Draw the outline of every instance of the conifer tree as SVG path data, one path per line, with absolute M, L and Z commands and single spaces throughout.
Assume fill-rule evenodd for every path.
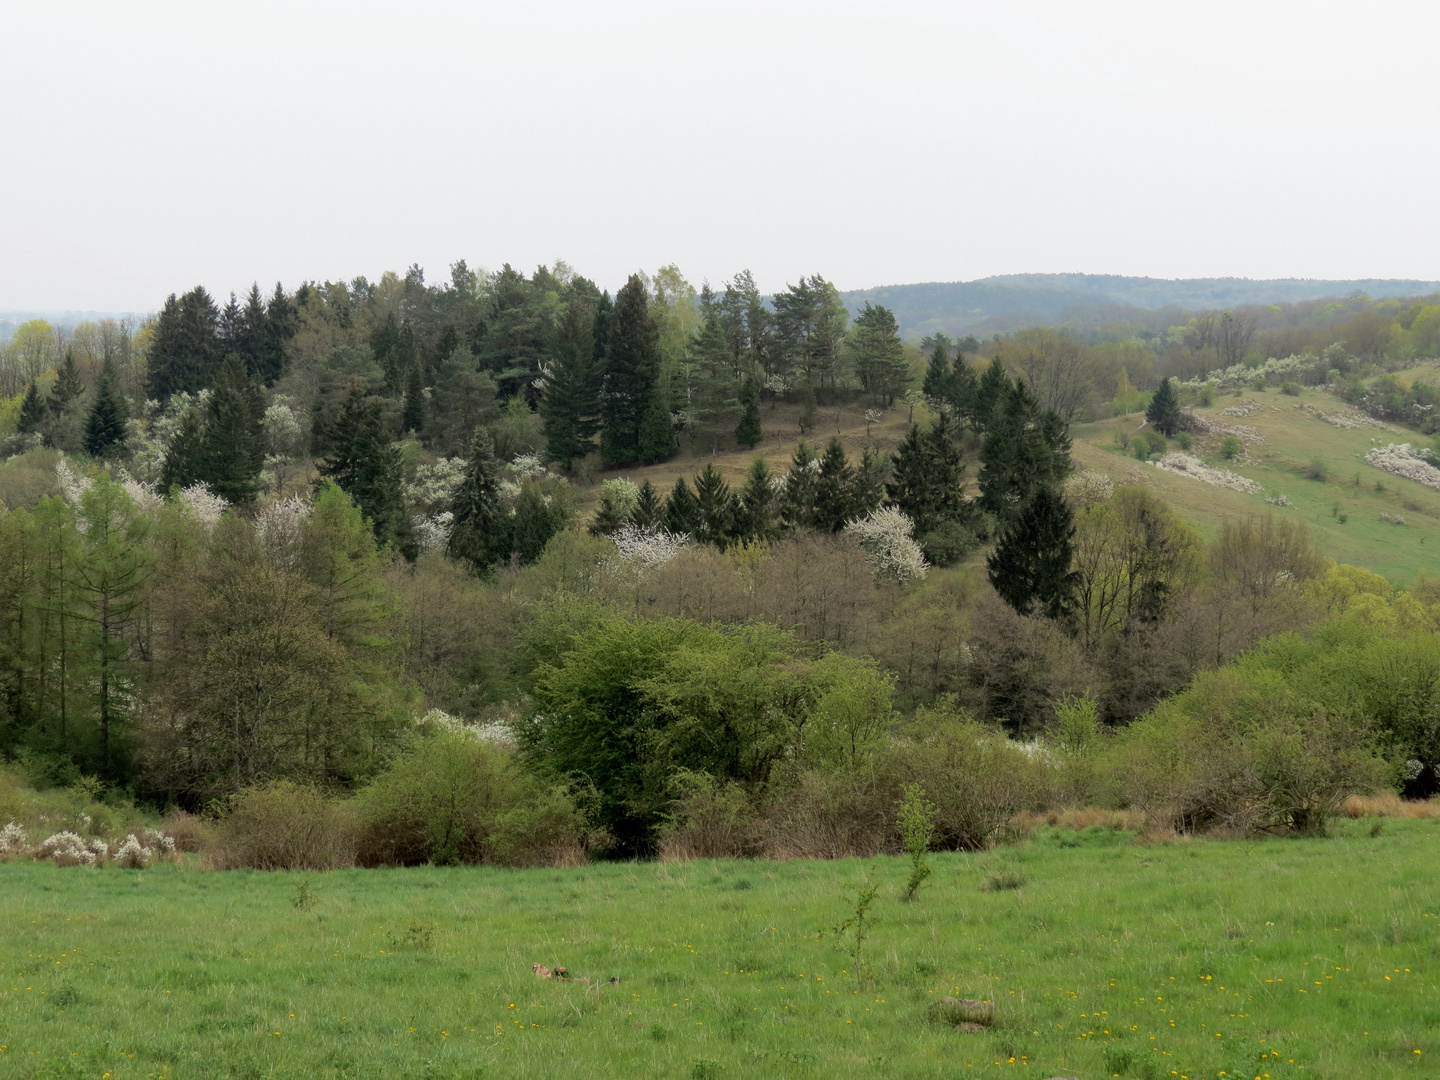
M 212 299 L 203 287 L 198 286 L 178 299 L 173 293 L 166 301 L 156 321 L 149 351 L 147 374 L 147 391 L 151 397 L 164 402 L 174 393 L 181 391 L 196 392 L 208 386 L 217 360 L 219 314 Z
M 697 533 L 700 527 L 699 505 L 684 477 L 678 477 L 665 505 L 664 524 L 668 531 L 674 533 L 682 533 L 693 536 Z
M 939 403 L 951 403 L 953 371 L 948 353 L 948 338 L 942 334 L 937 334 L 922 386 L 923 393 L 927 399 Z
M 814 492 L 813 527 L 820 531 L 839 532 L 856 513 L 855 486 L 857 472 L 849 462 L 838 437 L 831 437 L 820 460 Z
M 653 483 L 647 478 L 640 486 L 635 507 L 629 515 L 629 522 L 640 529 L 651 529 L 661 524 L 664 518 L 665 505 Z
M 667 410 L 662 420 L 654 402 L 659 390 L 659 332 L 651 313 L 647 288 L 639 276 L 633 274 L 617 295 L 606 343 L 601 449 L 605 464 L 614 465 L 667 456 L 673 439 Z
M 730 430 L 739 417 L 741 409 L 733 355 L 716 311 L 706 322 L 691 342 L 689 352 L 696 374 L 695 388 L 689 404 L 699 424 L 705 431 L 713 453 L 717 448 L 721 433 Z
M 322 476 L 331 479 L 350 496 L 370 523 L 378 542 L 382 545 L 393 543 L 407 556 L 413 553 L 411 529 L 404 510 L 401 488 L 402 481 L 400 448 L 391 439 L 384 420 L 384 405 L 382 399 L 367 396 L 363 388 L 357 384 L 351 387 L 331 432 L 331 449 L 319 469 Z
M 741 397 L 742 416 L 735 431 L 736 442 L 741 448 L 749 449 L 759 445 L 763 437 L 761 421 L 759 389 L 754 377 L 747 377 L 744 382 Z
M 298 329 L 299 317 L 296 305 L 292 299 L 285 294 L 281 284 L 277 282 L 273 293 L 266 306 L 263 341 L 256 373 L 263 385 L 271 386 L 285 374 L 286 347 Z
M 1181 422 L 1181 414 L 1178 397 L 1171 379 L 1166 377 L 1154 393 L 1146 412 L 1146 418 L 1149 423 L 1167 437 L 1174 436 L 1178 430 Z
M 181 488 L 189 487 L 200 479 L 201 464 L 205 446 L 204 429 L 200 413 L 196 408 L 190 408 L 183 416 L 179 426 L 166 451 L 161 486 L 167 492 L 177 486 Z
M 781 514 L 786 525 L 792 528 L 806 528 L 814 526 L 816 494 L 818 479 L 819 463 L 813 449 L 801 438 L 792 457 L 791 466 L 786 475 L 780 505 Z
M 944 522 L 961 520 L 968 515 L 969 507 L 964 495 L 964 466 L 958 426 L 952 419 L 948 410 L 942 410 L 926 433 L 915 424 L 893 457 L 892 475 L 886 486 L 888 500 L 914 521 L 916 538 L 922 537 Z
M 734 498 L 727 484 L 712 462 L 708 462 L 702 472 L 695 477 L 695 496 L 698 514 L 695 538 L 701 542 L 712 544 L 723 549 L 732 532 L 734 515 Z
M 975 426 L 984 431 L 988 430 L 992 416 L 1004 401 L 1011 384 L 1003 365 L 998 358 L 991 360 L 975 389 L 973 409 L 972 413 Z
M 67 412 L 71 404 L 84 393 L 84 386 L 74 361 L 73 355 L 68 349 L 65 358 L 57 373 L 57 377 L 49 393 L 49 408 L 54 417 L 59 418 Z
M 641 420 L 639 435 L 639 455 L 641 460 L 647 462 L 658 462 L 668 457 L 675 451 L 675 438 L 673 425 L 663 390 L 657 387 L 651 396 Z
M 84 448 L 92 457 L 102 458 L 124 444 L 126 416 L 123 399 L 115 388 L 115 377 L 111 364 L 107 361 L 98 382 L 94 401 L 86 422 L 84 438 Z
M 471 441 L 466 476 L 454 495 L 451 509 L 453 520 L 447 551 L 450 556 L 468 562 L 477 573 L 484 573 L 509 555 L 510 541 L 508 523 L 499 495 L 500 465 L 494 454 L 492 441 L 488 432 L 482 428 L 476 430 Z
M 897 322 L 892 312 L 883 306 L 874 306 L 868 300 L 864 308 L 854 319 L 851 348 L 857 372 L 863 388 L 888 407 L 909 381 L 909 367 L 899 335 Z
M 1052 619 L 1065 618 L 1073 608 L 1077 575 L 1071 569 L 1075 528 L 1073 515 L 1060 493 L 1041 488 L 1031 499 L 1022 512 L 1003 532 L 995 550 L 987 559 L 987 573 L 990 582 L 1005 602 L 1021 615 L 1039 614 Z
M 1003 521 L 1012 522 L 1040 489 L 1058 490 L 1069 472 L 1071 442 L 1067 424 L 1051 410 L 1042 410 L 1023 380 L 1009 385 L 1002 400 L 992 414 L 981 453 L 982 466 L 978 477 L 983 507 Z
M 200 452 L 195 473 L 214 493 L 233 505 L 248 504 L 254 500 L 264 459 L 263 429 L 264 401 L 259 387 L 239 354 L 231 352 L 223 361 L 208 403 Z
M 817 402 L 814 388 L 807 383 L 802 389 L 801 396 L 801 402 L 802 406 L 798 424 L 802 435 L 809 434 L 814 428 L 817 422 Z
M 404 404 L 401 421 L 402 431 L 407 434 L 413 433 L 421 437 L 424 433 L 426 414 L 426 404 L 421 367 L 418 362 L 412 362 L 406 381 L 404 393 Z
M 778 523 L 779 509 L 773 474 L 763 457 L 756 457 L 749 468 L 745 484 L 738 496 L 734 534 L 739 540 L 767 542 L 774 539 L 779 533 Z
M 550 364 L 538 409 L 544 419 L 548 458 L 567 470 L 592 450 L 594 436 L 598 428 L 600 405 L 600 381 L 596 366 L 595 328 L 598 314 L 596 306 L 577 296 L 571 300 L 557 329 L 554 360 Z
M 40 432 L 47 417 L 48 411 L 40 395 L 36 381 L 31 379 L 22 402 L 17 422 L 17 431 L 22 434 L 29 434 Z

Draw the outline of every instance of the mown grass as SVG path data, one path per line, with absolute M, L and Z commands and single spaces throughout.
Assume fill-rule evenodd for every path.
M 1142 483 L 1159 493 L 1208 538 L 1214 536 L 1224 519 L 1271 512 L 1306 523 L 1317 547 L 1331 559 L 1371 569 L 1401 586 L 1413 583 L 1422 570 L 1433 575 L 1440 560 L 1440 492 L 1368 465 L 1363 456 L 1373 445 L 1397 442 L 1426 446 L 1430 440 L 1409 429 L 1339 428 L 1319 419 L 1304 404 L 1322 412 L 1352 414 L 1355 410 L 1324 390 L 1306 389 L 1297 398 L 1271 389 L 1263 393 L 1245 389 L 1240 396 L 1218 395 L 1213 408 L 1194 411 L 1222 423 L 1246 425 L 1260 431 L 1266 442 L 1248 446 L 1244 459 L 1229 463 L 1216 457 L 1219 438 L 1201 439 L 1196 451 L 1213 463 L 1261 483 L 1264 493 L 1249 495 L 1150 468 L 1112 447 L 1117 430 L 1135 431 L 1144 419 L 1140 414 L 1074 427 L 1075 457 L 1088 468 L 1106 472 L 1118 483 Z M 1223 416 L 1222 410 L 1246 398 L 1259 402 L 1261 410 L 1248 417 Z M 1325 466 L 1326 480 L 1308 479 L 1305 473 L 1315 461 Z M 1265 498 L 1284 494 L 1290 506 L 1266 504 Z M 1381 514 L 1405 518 L 1404 526 L 1382 521 Z
M 8 1077 L 181 1078 L 198 1077 L 962 1077 L 1425 1077 L 1440 1074 L 1440 924 L 1434 885 L 1440 821 L 1342 821 L 1331 839 L 1140 843 L 1123 830 L 1041 828 L 1028 844 L 981 854 L 931 856 L 936 872 L 915 903 L 899 901 L 906 860 L 771 863 L 607 864 L 569 870 L 431 868 L 308 875 L 64 868 L 20 862 L 1 865 L 0 1074 Z M 825 927 L 836 925 L 866 873 L 883 883 L 861 982 Z M 997 1024 L 985 1034 L 963 1034 L 925 1023 L 926 1006 L 944 993 L 996 1001 Z M 591 984 L 536 979 L 535 962 L 593 979 Z M 984 890 L 995 873 L 1023 879 L 1021 887 Z M 295 905 L 302 877 L 310 882 L 314 905 Z

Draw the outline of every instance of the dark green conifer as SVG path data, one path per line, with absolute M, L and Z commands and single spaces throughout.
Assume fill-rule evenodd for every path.
M 740 447 L 748 449 L 759 445 L 763 437 L 760 408 L 760 397 L 758 387 L 753 377 L 747 377 L 743 385 L 741 396 L 742 415 L 735 432 L 736 441 Z
M 449 556 L 468 562 L 477 573 L 483 573 L 508 557 L 510 548 L 509 523 L 501 503 L 499 492 L 500 465 L 494 454 L 492 439 L 484 428 L 476 430 L 471 441 L 467 472 L 452 501 L 452 528 L 447 549 Z
M 921 537 L 944 522 L 961 520 L 968 515 L 969 507 L 964 495 L 964 466 L 958 426 L 950 417 L 948 410 L 941 410 L 928 431 L 922 432 L 918 425 L 913 426 L 893 458 L 892 476 L 886 486 L 888 500 L 914 521 L 916 538 Z
M 635 507 L 629 516 L 630 523 L 642 529 L 650 529 L 662 524 L 665 511 L 665 505 L 653 483 L 647 478 L 640 486 Z
M 1177 393 L 1170 378 L 1166 377 L 1154 393 L 1146 411 L 1146 418 L 1150 425 L 1168 437 L 1173 437 L 1179 429 L 1182 417 Z
M 992 360 L 979 380 L 975 390 L 972 415 L 975 426 L 982 431 L 988 431 L 992 416 L 1004 401 L 1011 384 L 1003 365 L 997 358 Z
M 678 478 L 666 502 L 664 520 L 665 528 L 672 533 L 683 533 L 694 536 L 700 528 L 699 506 L 695 496 L 683 476 Z
M 238 353 L 226 355 L 217 375 L 207 407 L 202 444 L 196 474 L 214 493 L 233 505 L 252 503 L 257 493 L 258 478 L 264 462 L 263 430 L 264 400 L 257 382 Z
M 792 457 L 791 466 L 786 475 L 780 502 L 781 515 L 785 524 L 791 528 L 814 528 L 816 494 L 819 464 L 815 453 L 805 440 L 801 439 Z
M 1069 472 L 1071 441 L 1067 425 L 1051 410 L 1042 410 L 1023 380 L 1008 386 L 1003 399 L 993 412 L 981 453 L 982 465 L 978 479 L 983 507 L 1002 521 L 1013 522 L 1040 489 L 1059 490 Z
M 947 403 L 951 401 L 952 380 L 953 376 L 950 358 L 948 352 L 948 339 L 942 334 L 937 334 L 922 386 L 923 392 L 928 400 L 939 403 Z
M 658 392 L 660 358 L 658 329 L 651 313 L 648 292 L 642 279 L 633 274 L 617 295 L 613 316 L 609 321 L 605 366 L 601 445 L 602 459 L 609 466 L 645 459 L 656 460 L 669 454 L 673 437 L 665 405 L 654 407 Z
M 84 448 L 93 457 L 102 459 L 124 444 L 126 417 L 123 399 L 115 388 L 115 378 L 111 366 L 107 361 L 97 385 L 95 399 L 86 422 L 84 437 Z
M 174 487 L 184 488 L 198 482 L 205 442 L 203 425 L 199 411 L 193 407 L 186 411 L 166 451 L 161 486 L 167 493 Z
M 359 384 L 351 386 L 331 432 L 331 447 L 319 470 L 321 475 L 331 479 L 353 499 L 371 525 L 380 545 L 394 543 L 402 553 L 413 554 L 413 537 L 403 504 L 401 450 L 391 439 L 384 417 L 384 404 L 381 398 L 368 396 Z
M 733 534 L 739 540 L 750 542 L 767 542 L 776 538 L 779 532 L 779 501 L 773 480 L 773 473 L 763 457 L 756 457 L 749 468 L 745 484 L 738 495 Z
M 549 367 L 538 409 L 544 419 L 548 458 L 568 471 L 577 458 L 582 458 L 593 449 L 594 436 L 598 428 L 600 405 L 600 381 L 597 369 L 595 331 L 597 316 L 596 305 L 578 296 L 571 300 L 557 330 L 554 358 Z
M 831 437 L 821 458 L 814 490 L 813 527 L 823 532 L 839 532 L 856 513 L 855 493 L 856 470 L 849 462 L 838 437 Z
M 419 362 L 412 362 L 405 386 L 403 408 L 401 422 L 402 431 L 407 434 L 423 435 L 426 415 L 426 400 L 421 369 Z
M 1003 532 L 994 552 L 987 558 L 987 573 L 990 582 L 1005 602 L 1021 615 L 1039 614 L 1052 619 L 1063 619 L 1073 610 L 1077 575 L 1071 569 L 1075 527 L 1072 513 L 1060 494 L 1042 488 L 1031 499 L 1020 514 Z
M 695 538 L 700 542 L 712 544 L 723 549 L 732 533 L 734 514 L 734 498 L 728 485 L 712 462 L 708 462 L 702 472 L 695 477 L 695 497 L 698 514 Z
M 52 415 L 58 418 L 64 415 L 73 403 L 83 394 L 85 389 L 71 352 L 67 350 L 65 358 L 58 370 L 56 380 L 50 389 L 48 405 Z
M 49 412 L 39 392 L 37 382 L 32 380 L 29 384 L 22 402 L 17 422 L 17 431 L 22 434 L 30 434 L 40 432 Z
M 674 430 L 665 396 L 658 387 L 653 393 L 642 417 L 639 435 L 639 455 L 641 460 L 650 463 L 661 461 L 667 458 L 674 452 L 675 446 Z

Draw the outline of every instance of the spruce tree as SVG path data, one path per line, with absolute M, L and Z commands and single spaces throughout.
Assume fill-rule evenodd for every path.
M 734 514 L 734 498 L 727 484 L 712 462 L 708 462 L 702 472 L 695 477 L 695 496 L 698 514 L 698 527 L 695 535 L 697 540 L 714 545 L 723 549 L 732 533 Z
M 1051 410 L 1042 410 L 1023 380 L 1007 386 L 1004 397 L 992 414 L 981 453 L 982 465 L 978 479 L 983 507 L 1004 522 L 1014 521 L 1038 490 L 1045 488 L 1057 490 L 1069 474 L 1071 441 L 1067 424 Z
M 173 293 L 166 301 L 156 321 L 149 351 L 147 374 L 147 391 L 151 397 L 164 402 L 174 393 L 181 391 L 196 392 L 208 386 L 218 359 L 220 341 L 218 335 L 219 313 L 205 288 L 199 286 L 177 299 Z
M 995 550 L 987 559 L 987 573 L 990 582 L 1005 602 L 1021 615 L 1039 614 L 1052 619 L 1063 619 L 1073 610 L 1077 574 L 1071 570 L 1075 527 L 1072 513 L 1060 493 L 1040 489 L 1003 533 Z
M 66 356 L 57 373 L 57 378 L 50 390 L 48 405 L 53 416 L 58 418 L 64 415 L 72 404 L 84 393 L 84 386 L 73 358 L 73 354 L 67 350 Z
M 447 551 L 451 557 L 466 561 L 477 573 L 483 573 L 508 557 L 510 544 L 508 521 L 499 496 L 500 465 L 495 456 L 489 433 L 482 428 L 476 430 L 471 441 L 466 476 L 453 497 L 451 509 L 453 520 Z
M 406 381 L 404 393 L 404 403 L 401 420 L 402 431 L 407 434 L 413 433 L 418 436 L 422 436 L 424 432 L 426 413 L 426 403 L 421 368 L 418 362 L 412 362 Z
M 161 486 L 167 494 L 174 487 L 187 488 L 198 481 L 205 444 L 204 429 L 200 413 L 197 409 L 191 408 L 186 411 L 166 451 Z
M 694 536 L 700 528 L 699 504 L 683 476 L 678 478 L 665 504 L 664 525 L 669 532 Z
M 1000 360 L 996 357 L 989 364 L 980 378 L 975 390 L 972 414 L 975 426 L 982 431 L 988 431 L 992 417 L 1001 406 L 1011 385 L 1010 380 Z
M 916 538 L 922 537 L 944 522 L 959 521 L 968 516 L 969 505 L 964 495 L 964 466 L 960 442 L 960 431 L 947 410 L 941 410 L 928 431 L 922 433 L 918 425 L 914 425 L 892 459 L 892 475 L 886 486 L 888 500 L 914 521 Z
M 252 288 L 247 296 L 242 315 L 242 332 L 235 348 L 242 358 L 249 373 L 263 384 L 270 380 L 268 346 L 269 327 L 265 303 L 257 283 L 252 283 Z
M 17 422 L 17 431 L 21 434 L 30 434 L 40 432 L 48 415 L 48 410 L 40 395 L 36 381 L 31 379 L 22 402 Z
M 653 393 L 642 417 L 639 433 L 639 455 L 641 460 L 648 463 L 657 462 L 669 457 L 675 451 L 675 439 L 674 430 L 665 396 L 659 388 Z
M 815 517 L 816 490 L 818 482 L 819 461 L 811 447 L 801 438 L 792 457 L 791 466 L 785 477 L 780 506 L 781 514 L 786 525 L 792 528 L 814 528 Z
M 748 471 L 745 485 L 738 495 L 733 533 L 739 540 L 767 542 L 774 539 L 779 533 L 778 522 L 779 507 L 771 470 L 763 457 L 755 457 Z
M 633 274 L 617 295 L 613 316 L 609 319 L 604 374 L 601 450 L 605 464 L 614 465 L 666 456 L 670 450 L 671 434 L 668 413 L 664 416 L 662 436 L 660 420 L 653 405 L 659 389 L 659 332 L 651 313 L 647 288 L 639 276 Z M 642 449 L 642 426 L 646 443 Z
M 952 369 L 948 351 L 948 338 L 942 334 L 937 334 L 922 386 L 925 397 L 931 401 L 939 403 L 950 403 L 952 387 Z
M 285 294 L 281 284 L 277 282 L 273 293 L 266 306 L 263 341 L 256 373 L 264 386 L 271 386 L 284 375 L 287 345 L 296 333 L 299 325 L 299 315 L 295 302 Z
M 874 306 L 868 301 L 855 318 L 851 338 L 851 350 L 862 387 L 888 408 L 897 395 L 903 392 L 909 379 L 909 367 L 899 335 L 897 322 L 892 312 L 883 306 Z
M 592 450 L 594 436 L 598 428 L 600 405 L 600 382 L 596 364 L 596 339 L 597 306 L 578 296 L 571 300 L 557 329 L 554 358 L 550 364 L 538 409 L 544 419 L 548 458 L 567 470 Z
M 369 522 L 380 545 L 394 543 L 403 553 L 410 553 L 412 538 L 402 499 L 401 449 L 392 441 L 384 419 L 384 403 L 380 398 L 368 396 L 359 384 L 351 386 L 331 432 L 331 449 L 319 468 L 321 475 L 332 480 L 353 499 Z
M 761 419 L 759 390 L 754 376 L 745 379 L 741 395 L 742 416 L 735 431 L 736 442 L 741 448 L 749 449 L 759 445 L 763 437 Z
M 1178 397 L 1171 379 L 1166 377 L 1154 393 L 1146 412 L 1146 418 L 1149 423 L 1167 437 L 1173 437 L 1179 429 L 1181 421 L 1181 414 Z
M 264 400 L 259 387 L 239 354 L 231 352 L 225 359 L 216 378 L 208 404 L 196 476 L 216 494 L 233 505 L 248 504 L 254 500 L 258 489 L 258 478 L 264 462 L 263 424 Z
M 107 362 L 104 367 L 96 389 L 95 399 L 85 425 L 84 448 L 92 457 L 102 458 L 124 444 L 126 418 L 123 400 L 115 388 L 115 378 L 112 366 Z
M 689 353 L 696 375 L 695 389 L 689 404 L 714 453 L 722 433 L 732 429 L 742 413 L 733 355 L 716 311 L 707 321 L 691 342 Z
M 664 518 L 665 505 L 653 483 L 647 478 L 640 486 L 635 507 L 629 515 L 629 522 L 640 529 L 651 529 L 661 524 Z
M 813 527 L 820 531 L 839 532 L 856 513 L 856 470 L 849 462 L 838 437 L 831 437 L 821 458 L 814 493 Z

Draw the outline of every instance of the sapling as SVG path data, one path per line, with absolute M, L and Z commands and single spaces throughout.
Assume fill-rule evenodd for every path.
M 853 970 L 857 984 L 862 981 L 863 945 L 875 917 L 869 915 L 869 910 L 879 892 L 879 884 L 873 881 L 867 871 L 865 883 L 857 889 L 853 902 L 853 913 L 829 931 L 834 934 L 838 945 L 851 956 Z
M 905 785 L 898 815 L 898 823 L 901 830 L 905 848 L 911 859 L 911 871 L 902 897 L 907 901 L 913 900 L 924 882 L 932 872 L 926 857 L 933 836 L 936 807 L 925 799 L 923 788 L 918 784 Z

